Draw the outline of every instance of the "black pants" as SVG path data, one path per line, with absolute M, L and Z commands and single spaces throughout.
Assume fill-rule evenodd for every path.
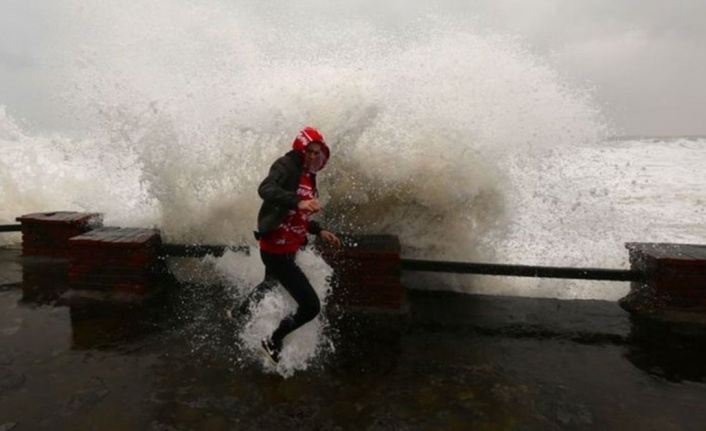
M 297 310 L 280 322 L 278 327 L 271 336 L 272 340 L 278 347 L 282 346 L 283 339 L 290 333 L 312 320 L 319 314 L 321 307 L 318 296 L 308 280 L 295 261 L 295 253 L 280 255 L 270 253 L 260 250 L 261 257 L 265 267 L 265 278 L 251 293 L 241 306 L 241 312 L 247 312 L 252 301 L 258 301 L 279 282 L 298 304 Z

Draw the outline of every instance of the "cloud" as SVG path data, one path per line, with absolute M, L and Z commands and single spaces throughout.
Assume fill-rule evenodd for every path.
M 32 67 L 34 65 L 34 61 L 30 58 L 23 55 L 5 51 L 0 49 L 0 70 L 5 69 L 11 71 L 19 69 L 24 69 Z
M 541 0 L 529 2 L 521 0 L 484 0 L 471 7 L 458 3 L 459 11 L 482 13 L 484 22 L 499 31 L 518 35 L 534 51 L 551 59 L 552 63 L 578 83 L 588 83 L 595 88 L 596 98 L 625 134 L 692 135 L 706 135 L 706 86 L 703 81 L 706 74 L 706 50 L 703 45 L 706 40 L 706 28 L 703 24 L 703 18 L 706 14 L 706 2 L 679 0 L 667 2 L 660 0 L 629 0 L 617 2 L 608 0 L 577 1 L 555 0 Z

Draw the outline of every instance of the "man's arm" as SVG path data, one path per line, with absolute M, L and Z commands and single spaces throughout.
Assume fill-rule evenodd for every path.
M 266 178 L 261 183 L 258 188 L 258 194 L 264 201 L 280 207 L 291 208 L 296 208 L 300 200 L 295 191 L 289 191 L 283 188 L 288 176 L 289 168 L 288 170 L 284 159 L 280 158 L 272 165 Z
M 327 243 L 334 246 L 339 247 L 341 246 L 341 241 L 334 233 L 322 228 L 318 222 L 312 220 L 310 222 L 308 232 L 321 238 Z

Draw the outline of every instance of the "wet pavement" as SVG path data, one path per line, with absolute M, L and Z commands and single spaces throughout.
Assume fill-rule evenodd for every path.
M 0 431 L 17 430 L 462 430 L 703 430 L 706 422 L 706 349 L 699 339 L 670 336 L 665 330 L 635 322 L 614 302 L 495 297 L 433 292 L 409 292 L 409 314 L 401 315 L 329 311 L 328 334 L 337 348 L 322 355 L 306 370 L 286 379 L 263 370 L 260 358 L 239 348 L 235 324 L 221 317 L 225 294 L 217 286 L 173 285 L 151 305 L 122 307 L 68 306 L 57 300 L 64 284 L 60 263 L 22 260 L 16 247 L 0 250 Z

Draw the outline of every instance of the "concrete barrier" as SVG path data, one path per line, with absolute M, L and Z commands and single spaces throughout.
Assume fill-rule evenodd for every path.
M 102 216 L 97 213 L 87 213 L 63 211 L 34 213 L 17 217 L 16 221 L 21 222 L 22 240 L 23 247 L 22 252 L 23 256 L 39 256 L 61 258 L 69 258 L 69 247 L 68 240 L 73 237 L 79 235 L 102 225 Z
M 159 254 L 162 239 L 158 229 L 107 227 L 101 227 L 69 239 L 69 250 L 70 260 L 68 272 L 69 284 L 74 291 L 81 291 L 85 294 L 102 292 L 117 295 L 148 295 L 158 284 L 158 278 L 163 270 Z
M 401 249 L 399 239 L 392 235 L 341 235 L 343 246 L 339 248 L 325 247 L 320 248 L 322 256 L 334 271 L 332 282 L 333 291 L 331 300 L 332 304 L 364 309 L 373 309 L 389 311 L 402 311 L 405 305 L 404 292 L 401 283 L 400 253 Z
M 629 251 L 631 268 L 644 273 L 644 281 L 633 281 L 628 295 L 619 301 L 622 308 L 634 315 L 664 322 L 706 325 L 706 246 L 700 245 L 660 243 L 627 243 L 626 247 Z

